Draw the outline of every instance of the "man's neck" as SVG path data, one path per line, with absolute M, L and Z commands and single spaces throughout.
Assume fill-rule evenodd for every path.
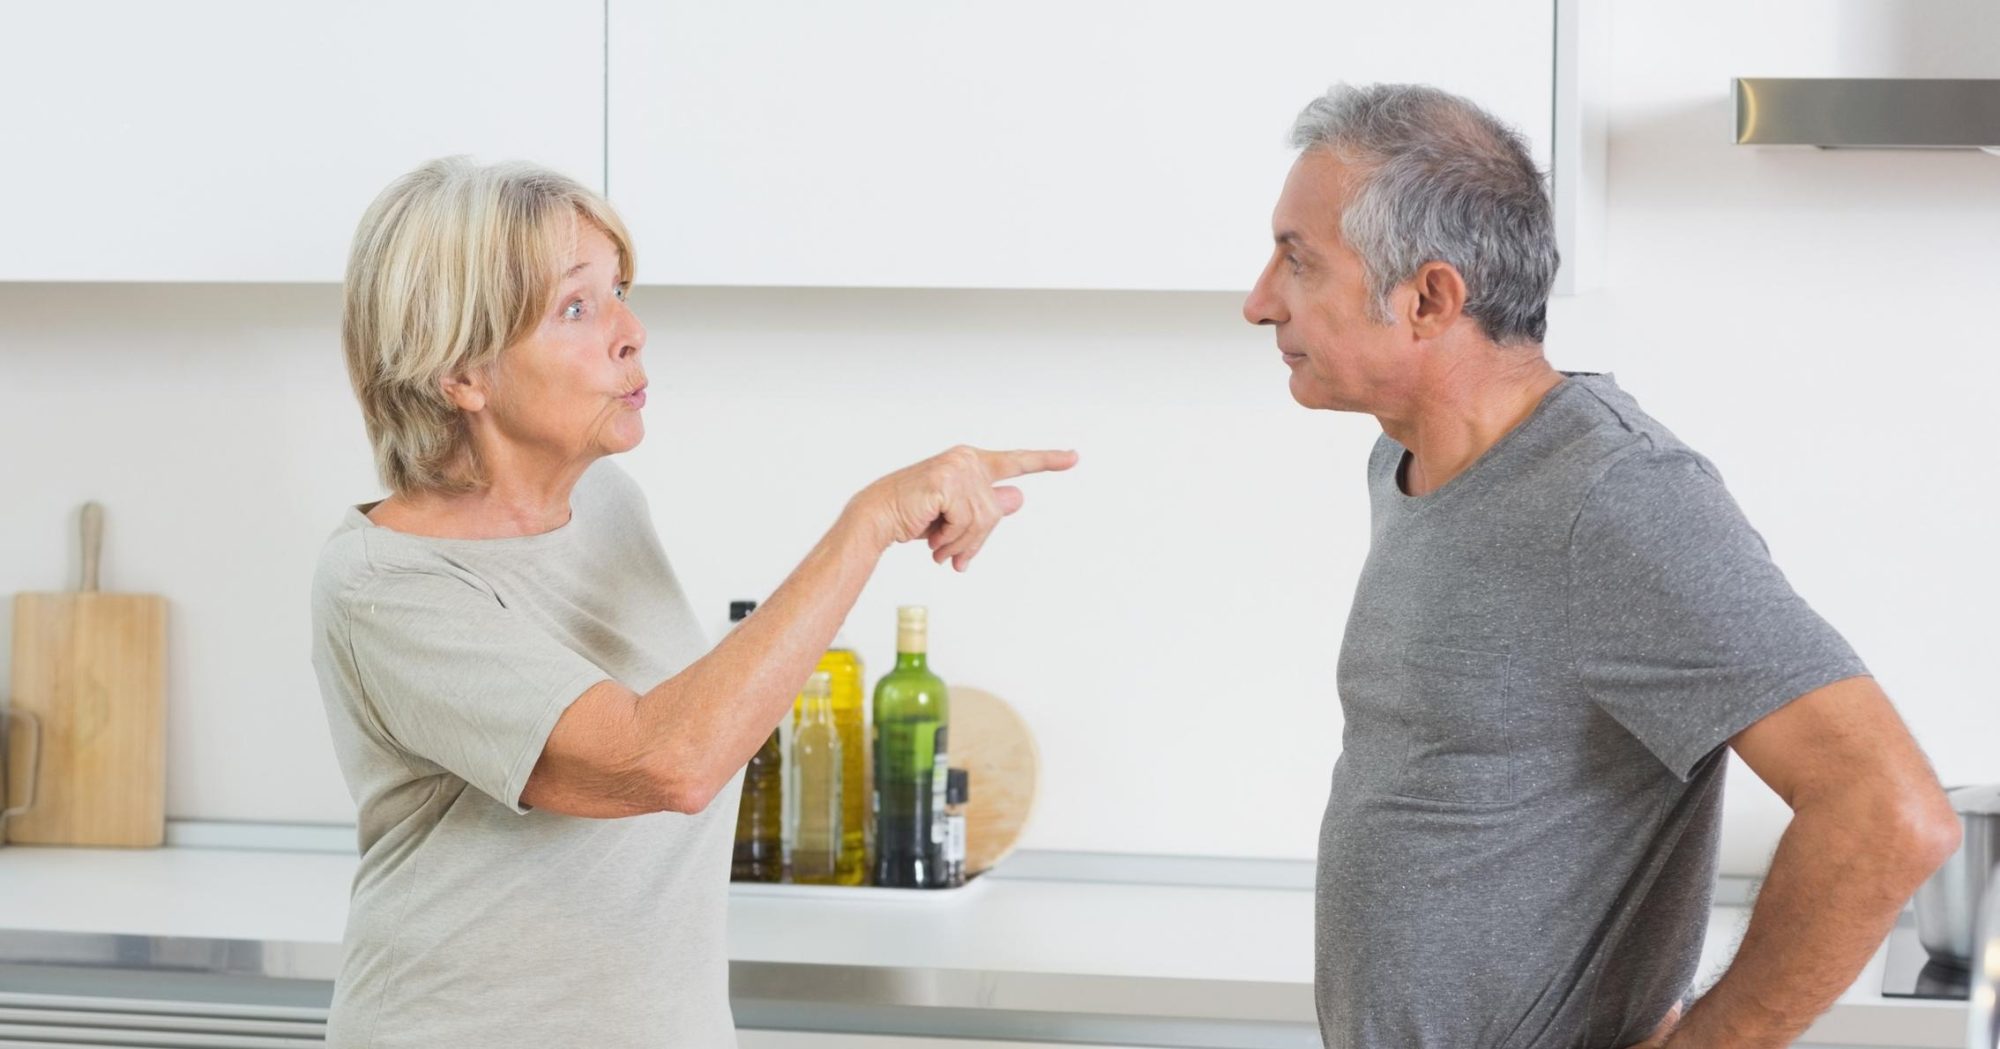
M 1535 348 L 1501 349 L 1482 366 L 1449 367 L 1420 378 L 1406 409 L 1393 416 L 1377 414 L 1386 434 L 1410 451 L 1408 467 L 1402 478 L 1403 490 L 1413 497 L 1436 491 L 1473 464 L 1484 453 L 1533 414 L 1543 399 L 1563 378 Z

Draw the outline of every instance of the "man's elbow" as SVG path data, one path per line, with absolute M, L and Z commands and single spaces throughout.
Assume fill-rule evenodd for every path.
M 1899 791 L 1894 803 L 1892 823 L 1896 851 L 1906 858 L 1912 875 L 1918 882 L 1928 877 L 1950 859 L 1960 845 L 1962 832 L 1960 821 L 1942 790 L 1932 784 L 1908 786 Z
M 1882 857 L 1890 857 L 1911 884 L 1921 883 L 1956 853 L 1960 834 L 1958 816 L 1936 783 L 1908 783 L 1877 791 L 1870 821 L 1876 830 Z

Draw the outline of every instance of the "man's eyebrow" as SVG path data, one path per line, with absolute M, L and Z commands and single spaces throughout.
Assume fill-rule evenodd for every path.
M 1276 243 L 1295 248 L 1304 248 L 1305 244 L 1303 239 L 1297 231 L 1286 231 L 1276 235 L 1274 239 Z

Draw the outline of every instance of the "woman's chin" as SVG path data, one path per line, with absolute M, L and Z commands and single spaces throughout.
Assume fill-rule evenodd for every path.
M 635 411 L 628 419 L 620 420 L 619 425 L 611 428 L 603 437 L 604 454 L 618 454 L 629 451 L 640 444 L 644 436 L 644 424 Z

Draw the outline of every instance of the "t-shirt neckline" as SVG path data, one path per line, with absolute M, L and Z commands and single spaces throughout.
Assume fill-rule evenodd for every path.
M 1470 486 L 1469 482 L 1488 468 L 1504 450 L 1517 443 L 1549 410 L 1568 390 L 1581 385 L 1577 380 L 1588 377 L 1598 377 L 1601 373 L 1579 372 L 1560 372 L 1562 379 L 1545 393 L 1528 416 L 1500 437 L 1465 469 L 1434 491 L 1418 496 L 1409 495 L 1402 487 L 1401 480 L 1412 453 L 1398 443 L 1399 452 L 1388 478 L 1389 489 L 1395 504 L 1412 512 L 1419 512 L 1445 500 L 1451 493 Z
M 367 514 L 382 501 L 350 505 L 348 511 L 350 523 L 355 527 L 374 530 L 374 534 L 393 536 L 401 540 L 422 544 L 463 549 L 520 549 L 562 542 L 577 532 L 579 515 L 575 493 L 571 492 L 570 517 L 562 524 L 547 531 L 528 535 L 477 539 L 433 536 L 401 531 L 375 522 Z

